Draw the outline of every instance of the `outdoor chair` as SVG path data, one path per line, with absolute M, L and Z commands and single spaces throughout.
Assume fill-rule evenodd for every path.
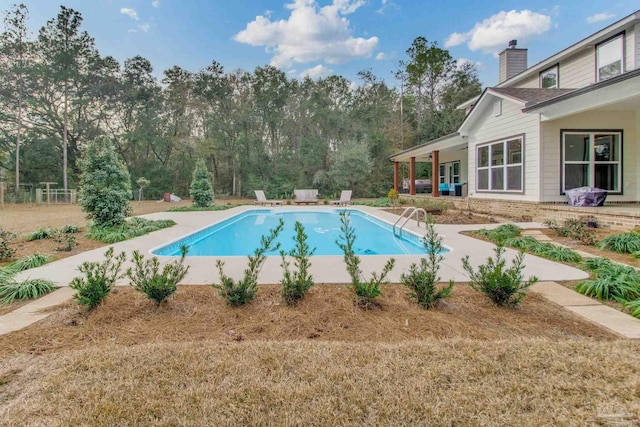
M 257 205 L 261 205 L 263 206 L 267 204 L 272 205 L 282 205 L 282 201 L 278 200 L 269 200 L 267 199 L 263 190 L 254 190 L 255 196 L 256 194 L 256 199 L 257 199 L 255 203 Z
M 350 204 L 351 200 L 352 190 L 342 190 L 339 200 L 330 201 L 331 206 L 332 205 L 345 206 Z
M 299 204 L 308 204 L 312 203 L 316 204 L 319 202 L 318 195 L 318 189 L 294 189 L 294 203 Z

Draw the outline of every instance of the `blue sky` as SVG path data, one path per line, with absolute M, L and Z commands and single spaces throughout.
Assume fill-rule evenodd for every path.
M 541 1 L 373 0 L 59 0 L 22 0 L 30 10 L 29 24 L 34 34 L 48 20 L 55 17 L 61 3 L 82 12 L 83 28 L 93 36 L 102 55 L 111 55 L 120 61 L 136 55 L 144 56 L 152 62 L 156 75 L 161 76 L 163 70 L 177 64 L 191 71 L 197 71 L 216 59 L 229 71 L 239 68 L 249 70 L 271 63 L 296 78 L 305 75 L 316 77 L 338 74 L 355 81 L 359 70 L 370 69 L 377 75 L 393 83 L 392 73 L 406 56 L 405 52 L 415 37 L 422 36 L 449 49 L 454 58 L 477 63 L 482 84 L 488 87 L 497 83 L 497 53 L 505 47 L 508 40 L 518 38 L 518 47 L 529 48 L 530 66 L 640 8 L 638 0 Z M 5 11 L 18 0 L 0 0 L 0 10 Z

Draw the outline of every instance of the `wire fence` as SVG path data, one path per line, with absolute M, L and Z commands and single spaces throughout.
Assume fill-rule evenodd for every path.
M 49 189 L 49 191 L 40 184 L 20 184 L 17 192 L 15 184 L 0 182 L 0 204 L 20 204 L 24 203 L 29 204 L 73 204 L 77 203 L 77 191 L 74 189 L 62 190 L 64 189 Z

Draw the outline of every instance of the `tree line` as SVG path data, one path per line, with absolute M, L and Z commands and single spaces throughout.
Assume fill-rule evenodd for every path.
M 298 80 L 271 66 L 261 66 L 252 71 L 228 70 L 214 60 L 206 68 L 193 72 L 176 65 L 162 72 L 161 78 L 156 78 L 151 61 L 139 55 L 120 63 L 114 57 L 100 55 L 93 38 L 82 28 L 82 13 L 65 6 L 32 37 L 29 32 L 27 7 L 21 4 L 6 10 L 0 42 L 0 180 L 14 182 L 18 189 L 22 183 L 57 182 L 65 189 L 75 188 L 79 180 L 79 162 L 90 141 L 105 136 L 112 140 L 134 183 L 143 176 L 151 182 L 144 194 L 153 199 L 168 191 L 187 196 L 194 163 L 202 158 L 213 178 L 216 195 L 252 196 L 254 189 L 264 189 L 270 197 L 288 197 L 294 188 L 314 187 L 327 195 L 345 188 L 353 189 L 357 196 L 376 196 L 388 192 L 392 171 L 387 159 L 394 151 L 455 131 L 464 116 L 455 106 L 481 91 L 476 69 L 471 63 L 459 64 L 443 49 L 419 36 L 407 51 L 407 59 L 400 62 L 391 85 L 368 70 L 359 72 L 357 85 L 342 76 Z

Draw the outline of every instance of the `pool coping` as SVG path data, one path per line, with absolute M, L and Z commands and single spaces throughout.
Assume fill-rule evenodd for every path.
M 196 212 L 160 212 L 142 216 L 149 219 L 170 219 L 176 222 L 175 226 L 133 239 L 81 253 L 22 273 L 19 278 L 46 278 L 66 287 L 74 277 L 79 275 L 78 266 L 86 261 L 100 261 L 108 248 L 113 247 L 115 252 L 126 251 L 129 257 L 133 249 L 149 254 L 152 249 L 217 222 L 246 211 L 265 207 L 239 206 L 227 210 Z M 493 254 L 494 245 L 459 233 L 459 232 L 488 228 L 495 228 L 501 224 L 459 224 L 453 225 L 437 224 L 436 229 L 443 237 L 443 243 L 452 250 L 444 255 L 439 274 L 442 281 L 467 282 L 468 278 L 463 270 L 461 258 L 468 254 L 470 263 L 475 266 L 484 263 L 487 257 Z M 207 285 L 218 282 L 220 277 L 213 261 L 219 259 L 225 262 L 225 274 L 236 279 L 241 278 L 247 263 L 246 257 L 239 256 L 223 257 L 210 257 L 192 256 L 184 261 L 191 269 L 181 284 Z M 587 278 L 587 272 L 531 255 L 526 255 L 524 272 L 525 278 L 535 274 L 541 281 L 576 280 Z M 341 256 L 334 255 L 312 256 L 310 270 L 316 284 L 343 284 L 350 281 Z M 278 284 L 282 277 L 281 256 L 268 256 L 259 276 L 259 284 Z M 389 276 L 390 283 L 398 283 L 402 274 L 408 272 L 410 265 L 419 261 L 422 255 L 394 255 L 396 266 Z M 381 255 L 362 255 L 360 266 L 367 280 L 373 272 L 380 272 L 385 262 L 393 256 Z M 394 223 L 398 216 L 380 209 L 364 206 L 350 206 L 351 209 L 358 209 L 390 224 Z M 424 225 L 417 227 L 414 221 L 409 221 L 405 228 L 419 235 L 425 233 Z M 540 223 L 516 223 L 523 228 L 540 228 Z M 509 261 L 517 255 L 517 251 L 506 249 L 505 258 Z M 176 257 L 159 256 L 160 262 L 166 262 Z M 117 285 L 128 285 L 127 279 L 120 279 Z M 336 209 L 328 206 L 318 206 L 317 209 Z M 122 268 L 127 268 L 130 264 L 128 260 Z M 288 207 L 284 208 L 295 210 L 296 206 Z M 298 209 L 310 210 L 305 206 Z

